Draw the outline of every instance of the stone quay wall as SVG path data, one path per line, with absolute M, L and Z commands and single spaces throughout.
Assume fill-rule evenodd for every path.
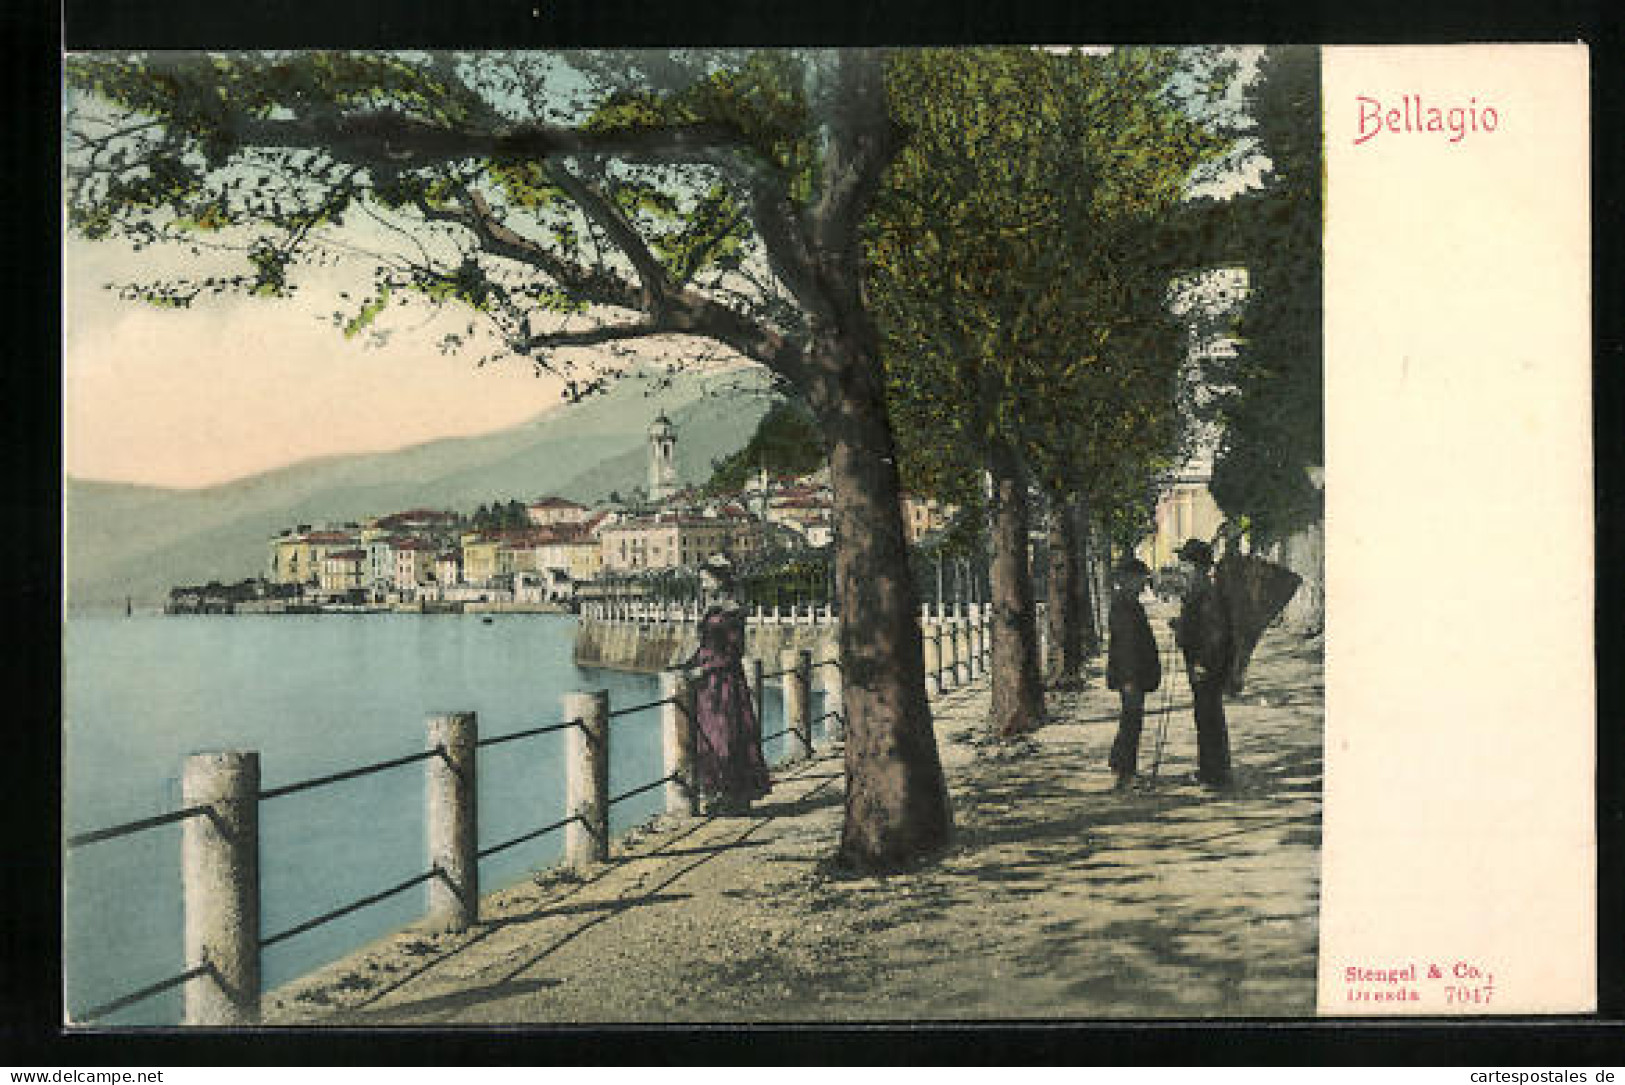
M 689 658 L 696 649 L 699 613 L 692 608 L 648 607 L 590 610 L 580 616 L 572 655 L 576 665 L 655 674 Z M 797 608 L 790 611 L 759 610 L 746 618 L 746 656 L 761 659 L 768 674 L 779 670 L 782 651 L 803 648 L 813 653 L 815 689 L 823 686 L 823 669 L 815 665 L 837 657 L 838 619 L 823 608 Z

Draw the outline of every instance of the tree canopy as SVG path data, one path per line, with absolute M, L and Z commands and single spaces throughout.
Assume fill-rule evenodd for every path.
M 894 62 L 891 78 L 894 107 L 912 138 L 888 173 L 869 232 L 870 295 L 884 334 L 889 400 L 909 485 L 961 502 L 975 500 L 988 441 L 998 437 L 1019 448 L 1037 479 L 1056 492 L 1092 488 L 1102 499 L 1136 486 L 1143 499 L 1150 472 L 1176 454 L 1175 385 L 1183 355 L 1183 330 L 1166 309 L 1176 251 L 1159 234 L 1160 220 L 1183 199 L 1193 174 L 1228 150 L 1229 141 L 1192 118 L 1170 90 L 1176 73 L 1191 70 L 1192 57 L 1172 50 L 1124 49 L 1100 57 L 1011 49 L 923 52 Z
M 905 864 L 945 843 L 952 820 L 927 708 L 913 588 L 898 505 L 898 483 L 870 316 L 861 291 L 859 229 L 884 169 L 903 142 L 886 109 L 883 54 L 871 50 L 746 52 L 688 51 L 632 53 L 353 53 L 82 55 L 67 60 L 66 187 L 70 227 L 84 238 L 179 246 L 210 266 L 197 274 L 124 285 L 126 296 L 183 308 L 215 292 L 286 298 L 313 264 L 340 264 L 367 274 L 359 294 L 342 293 L 332 319 L 345 334 L 371 333 L 394 307 L 412 305 L 459 316 L 439 340 L 448 351 L 486 342 L 565 376 L 570 394 L 590 394 L 624 368 L 614 351 L 635 340 L 674 336 L 711 343 L 769 368 L 814 410 L 831 448 L 839 593 L 848 618 L 841 632 L 848 719 L 847 808 L 840 856 L 873 870 Z M 586 361 L 560 352 L 594 347 Z
M 1160 219 L 1183 199 L 1193 172 L 1227 150 L 1227 142 L 1183 110 L 1172 89 L 1183 58 L 1176 50 L 1120 49 L 1100 56 L 1008 48 L 920 52 L 895 58 L 887 77 L 895 114 L 911 136 L 886 174 L 866 236 L 870 258 L 869 297 L 881 332 L 890 410 L 908 481 L 947 500 L 972 505 L 987 471 L 994 522 L 994 607 L 993 728 L 998 735 L 1016 735 L 1042 713 L 1027 552 L 1029 484 L 1037 478 L 1062 495 L 1089 488 L 1116 498 L 1126 474 L 1142 487 L 1175 444 L 1175 385 L 1184 355 L 1184 335 L 1166 309 L 1173 259 L 1159 239 Z
M 1268 50 L 1250 97 L 1257 138 L 1271 162 L 1259 211 L 1251 216 L 1238 244 L 1248 269 L 1249 295 L 1237 327 L 1238 348 L 1233 356 L 1215 360 L 1208 379 L 1220 390 L 1213 411 L 1223 430 L 1210 488 L 1221 508 L 1260 544 L 1283 538 L 1323 516 L 1320 486 L 1310 473 L 1323 463 L 1321 259 L 1321 165 L 1318 49 L 1311 47 L 1281 47 Z
M 764 469 L 771 475 L 807 475 L 824 466 L 826 457 L 823 436 L 812 413 L 803 405 L 793 400 L 782 400 L 770 407 L 745 446 L 715 463 L 712 475 L 706 485 L 707 491 L 714 494 L 732 493 L 741 489 Z

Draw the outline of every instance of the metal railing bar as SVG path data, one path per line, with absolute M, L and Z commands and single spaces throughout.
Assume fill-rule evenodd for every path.
M 613 805 L 638 795 L 655 789 L 677 778 L 675 774 L 669 774 L 650 783 L 611 798 L 608 801 L 609 805 Z
M 70 836 L 66 842 L 67 847 L 73 848 L 164 825 L 207 813 L 209 808 L 203 805 L 198 805 L 101 829 L 88 831 Z
M 797 668 L 786 668 L 781 670 L 769 673 L 764 673 L 762 677 L 764 681 L 768 679 L 777 678 L 794 673 Z
M 619 709 L 609 712 L 605 718 L 611 719 L 675 703 L 675 698 L 668 697 L 660 700 Z
M 778 731 L 768 734 L 763 735 L 761 739 L 764 743 L 771 740 L 794 732 L 794 728 L 785 728 Z
M 499 844 L 477 851 L 477 857 L 482 859 L 564 827 L 575 821 L 579 820 L 578 816 L 572 815 L 545 827 L 526 833 Z
M 574 719 L 556 724 L 547 725 L 516 732 L 486 738 L 476 741 L 476 747 L 481 748 L 564 730 L 581 725 L 581 719 Z
M 259 946 L 265 948 L 347 915 L 438 876 L 439 870 L 430 870 L 379 892 L 338 908 L 274 935 L 259 939 Z
M 329 784 L 340 782 L 438 756 L 445 756 L 444 747 L 438 745 L 433 748 L 386 761 L 261 791 L 256 795 L 259 800 L 267 800 Z
M 200 976 L 207 975 L 210 971 L 208 964 L 201 964 L 178 975 L 157 982 L 104 1004 L 92 1008 L 76 1016 L 77 1020 L 88 1022 L 94 1021 L 145 999 L 164 992 Z

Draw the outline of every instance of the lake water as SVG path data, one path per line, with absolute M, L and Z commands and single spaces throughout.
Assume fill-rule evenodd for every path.
M 64 646 L 63 823 L 69 835 L 178 809 L 182 764 L 189 753 L 223 749 L 259 750 L 264 789 L 414 753 L 426 746 L 426 716 L 440 712 L 475 710 L 482 739 L 561 721 L 566 691 L 608 689 L 612 710 L 658 699 L 656 677 L 578 668 L 571 661 L 575 619 L 554 615 L 375 615 L 76 618 L 67 621 Z M 423 825 L 424 762 L 261 802 L 262 938 L 418 875 L 427 868 Z M 72 850 L 64 864 L 64 976 L 70 1014 L 104 1003 L 184 970 L 179 857 L 182 825 L 172 824 Z M 564 817 L 563 731 L 480 750 L 478 830 L 482 849 L 552 823 Z M 423 916 L 427 887 L 418 887 L 265 949 L 262 965 L 266 988 L 278 986 Z M 658 711 L 652 709 L 612 720 L 610 793 L 617 796 L 663 775 Z M 481 860 L 481 892 L 498 890 L 557 860 L 564 844 L 561 830 Z M 180 1020 L 182 997 L 175 989 L 99 1020 L 106 1025 L 174 1024 Z M 664 802 L 659 788 L 613 806 L 612 827 L 617 833 L 648 819 Z M 782 701 L 769 682 L 764 731 L 782 729 Z M 766 744 L 770 763 L 783 756 L 784 738 Z

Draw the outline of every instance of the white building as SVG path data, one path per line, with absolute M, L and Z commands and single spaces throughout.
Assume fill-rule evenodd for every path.
M 434 559 L 433 568 L 434 580 L 443 587 L 454 586 L 461 583 L 461 571 L 462 567 L 461 556 L 456 550 L 440 552 Z
M 367 558 L 366 585 L 376 598 L 381 598 L 382 594 L 394 586 L 395 572 L 394 538 L 386 536 L 371 539 L 365 543 Z
M 403 600 L 414 598 L 420 586 L 433 580 L 433 562 L 438 549 L 430 543 L 413 539 L 400 541 L 394 548 L 396 562 L 394 583 Z
M 651 425 L 648 434 L 650 457 L 648 495 L 651 502 L 659 503 L 677 492 L 675 460 L 676 430 L 663 411 Z
M 526 512 L 529 522 L 536 526 L 549 526 L 584 523 L 591 515 L 591 510 L 582 505 L 564 498 L 549 495 L 527 505 Z

